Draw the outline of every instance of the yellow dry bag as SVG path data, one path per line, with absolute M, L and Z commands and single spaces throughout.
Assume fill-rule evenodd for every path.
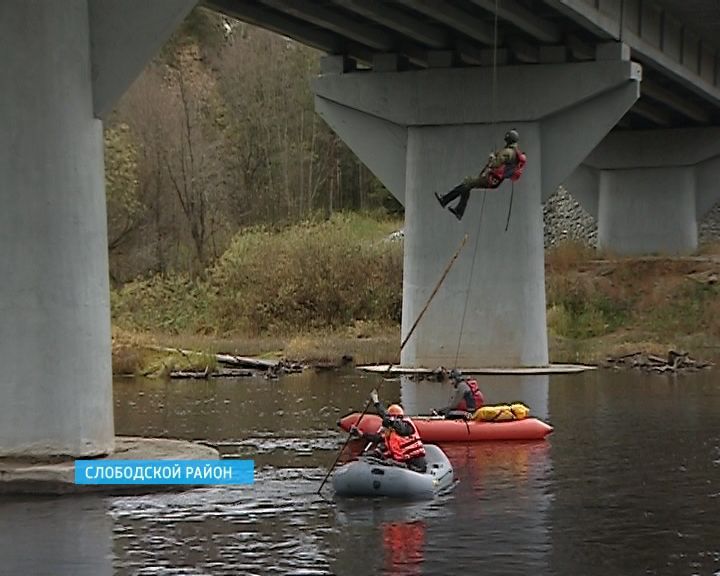
M 523 419 L 528 417 L 530 412 L 529 408 L 522 403 L 514 403 L 512 404 L 505 404 L 489 405 L 483 406 L 476 411 L 474 415 L 474 419 L 485 421 L 498 422 L 517 420 Z

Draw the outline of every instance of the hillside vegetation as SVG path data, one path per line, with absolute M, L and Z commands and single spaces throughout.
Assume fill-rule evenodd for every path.
M 335 360 L 347 353 L 362 361 L 397 361 L 402 298 L 402 242 L 388 238 L 402 224 L 398 221 L 357 214 L 337 214 L 328 220 L 305 222 L 275 230 L 259 227 L 244 230 L 232 240 L 228 249 L 203 275 L 167 274 L 128 283 L 112 293 L 113 321 L 118 342 L 127 342 L 128 336 L 180 347 L 251 354 L 272 353 L 298 360 Z M 688 350 L 700 356 L 715 355 L 720 338 L 720 287 L 716 282 L 720 261 L 717 257 L 620 259 L 598 257 L 593 251 L 569 242 L 547 252 L 546 266 L 547 317 L 552 360 L 597 362 L 607 355 L 640 350 L 664 354 L 671 348 Z
M 573 243 L 562 245 L 546 253 L 547 316 L 552 355 L 557 360 L 598 361 L 611 354 L 645 351 L 663 355 L 670 349 L 685 350 L 702 357 L 717 357 L 720 353 L 720 257 L 710 254 L 692 257 L 654 257 L 632 258 L 601 257 L 589 249 Z

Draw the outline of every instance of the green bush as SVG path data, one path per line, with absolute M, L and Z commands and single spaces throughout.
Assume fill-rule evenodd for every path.
M 598 289 L 592 282 L 585 282 L 559 277 L 550 281 L 548 287 L 548 326 L 557 335 L 570 338 L 586 338 L 600 336 L 614 331 L 626 322 L 630 313 L 631 305 L 629 301 L 619 298 L 614 298 Z
M 262 229 L 253 229 L 237 236 L 229 248 L 209 274 L 209 280 L 214 290 L 213 313 L 221 330 L 249 333 L 272 333 L 287 329 L 337 328 L 347 326 L 358 320 L 399 321 L 402 284 L 402 246 L 397 244 L 371 239 L 379 236 L 376 223 L 359 216 L 337 216 L 325 222 L 300 224 L 274 234 Z
M 673 291 L 662 305 L 658 306 L 648 320 L 649 325 L 654 331 L 673 334 L 692 334 L 702 330 L 713 334 L 720 335 L 720 321 L 717 316 L 720 309 L 720 287 L 715 284 L 707 284 L 697 283 L 691 280 L 687 280 Z
M 402 305 L 402 243 L 384 240 L 399 224 L 355 214 L 335 216 L 323 222 L 308 222 L 275 232 L 261 227 L 248 229 L 236 235 L 229 248 L 207 273 L 206 280 L 194 280 L 186 276 L 158 276 L 128 284 L 112 293 L 113 319 L 119 326 L 146 331 L 181 332 L 218 332 L 228 334 L 275 334 L 290 330 L 334 329 L 352 326 L 357 321 L 373 321 L 383 323 L 399 323 Z
M 209 298 L 207 285 L 184 275 L 157 275 L 151 278 L 128 283 L 119 289 L 111 292 L 111 304 L 114 323 L 123 328 L 149 332 L 158 331 L 174 334 L 190 331 L 207 331 L 209 326 L 208 307 Z

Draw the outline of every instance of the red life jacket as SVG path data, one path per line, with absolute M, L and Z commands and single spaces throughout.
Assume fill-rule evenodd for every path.
M 478 385 L 477 380 L 473 379 L 467 379 L 466 382 L 468 385 L 475 401 L 476 409 L 480 408 L 484 403 L 484 397 L 479 389 Z M 464 411 L 468 411 L 467 403 L 465 399 L 461 400 L 456 409 Z
M 406 462 L 415 458 L 425 456 L 425 450 L 419 435 L 417 429 L 410 419 L 404 417 L 403 420 L 412 426 L 413 432 L 410 436 L 405 437 L 398 434 L 394 431 L 390 431 L 389 435 L 385 439 L 385 451 L 384 456 L 399 462 Z
M 493 188 L 497 187 L 506 179 L 510 179 L 513 181 L 517 181 L 521 176 L 524 168 L 527 162 L 527 156 L 519 150 L 516 150 L 514 162 L 509 163 L 505 163 L 490 170 L 488 174 L 488 181 Z

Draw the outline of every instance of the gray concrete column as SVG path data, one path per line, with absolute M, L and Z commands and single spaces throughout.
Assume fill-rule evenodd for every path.
M 598 207 L 598 248 L 604 251 L 625 255 L 660 254 L 688 254 L 697 250 L 697 228 L 695 213 L 694 175 L 691 168 L 670 167 L 666 168 L 640 168 L 633 170 L 604 170 L 600 172 Z
M 81 1 L 69 2 L 11 0 L 0 4 L 0 52 L 9 56 L 0 70 L 0 272 L 0 396 L 0 455 L 25 454 L 57 454 L 90 455 L 111 451 L 114 441 L 111 388 L 109 292 L 102 125 L 93 115 L 87 3 Z
M 136 63 L 138 53 L 147 55 L 147 44 L 155 44 L 156 38 L 143 42 L 141 35 L 155 29 L 147 23 L 157 21 L 156 9 L 143 21 L 143 2 L 120 3 L 104 1 L 6 0 L 0 3 L 0 52 L 6 56 L 0 75 L 0 286 L 0 455 L 96 455 L 111 451 L 114 441 L 110 354 L 110 320 L 102 123 L 96 119 L 94 88 L 100 91 L 102 108 L 112 105 L 111 96 L 132 79 L 127 66 L 107 73 L 106 66 L 111 66 L 121 52 Z M 176 3 L 162 3 L 170 20 L 177 17 Z M 107 36 L 90 34 L 92 26 L 104 23 Z M 122 80 L 106 80 L 117 71 Z M 192 4 L 185 0 L 181 8 L 187 12 Z M 93 43 L 99 52 L 91 54 Z
M 402 365 L 418 362 L 424 366 L 534 366 L 548 364 L 547 353 L 540 162 L 528 162 L 523 178 L 515 184 L 515 194 L 507 232 L 505 226 L 510 206 L 510 183 L 495 191 L 473 191 L 465 217 L 460 223 L 447 211 L 442 211 L 432 192 L 446 190 L 461 180 L 457 175 L 474 173 L 492 146 L 492 128 L 478 123 L 458 126 L 413 126 L 408 129 L 407 180 L 406 189 L 403 320 L 403 333 L 407 332 L 429 298 L 449 259 L 465 233 L 469 235 L 468 243 L 430 307 L 423 322 L 403 350 Z M 522 137 L 522 148 L 530 158 L 541 158 L 539 126 L 535 123 L 515 123 Z M 512 126 L 500 125 L 500 134 Z
M 698 248 L 698 222 L 720 198 L 720 128 L 694 128 L 665 130 L 613 132 L 600 143 L 568 181 L 567 186 L 572 194 L 576 185 L 582 192 L 579 197 L 595 199 L 598 224 L 598 248 L 620 255 L 674 254 L 690 254 Z
M 543 366 L 548 363 L 545 309 L 542 203 L 595 146 L 637 99 L 641 68 L 632 62 L 620 60 L 572 64 L 503 67 L 498 70 L 498 91 L 503 95 L 496 117 L 492 118 L 492 70 L 482 68 L 425 70 L 412 72 L 323 74 L 314 81 L 316 109 L 405 206 L 405 241 L 402 333 L 407 333 L 419 314 L 464 234 L 470 235 L 467 244 L 401 356 L 402 365 L 434 368 L 438 366 L 485 367 Z M 508 181 L 496 191 L 474 191 L 462 223 L 439 206 L 432 193 L 446 191 L 471 174 L 477 174 L 510 127 L 517 128 L 529 160 L 522 179 L 516 183 L 511 218 L 506 232 L 511 185 Z

